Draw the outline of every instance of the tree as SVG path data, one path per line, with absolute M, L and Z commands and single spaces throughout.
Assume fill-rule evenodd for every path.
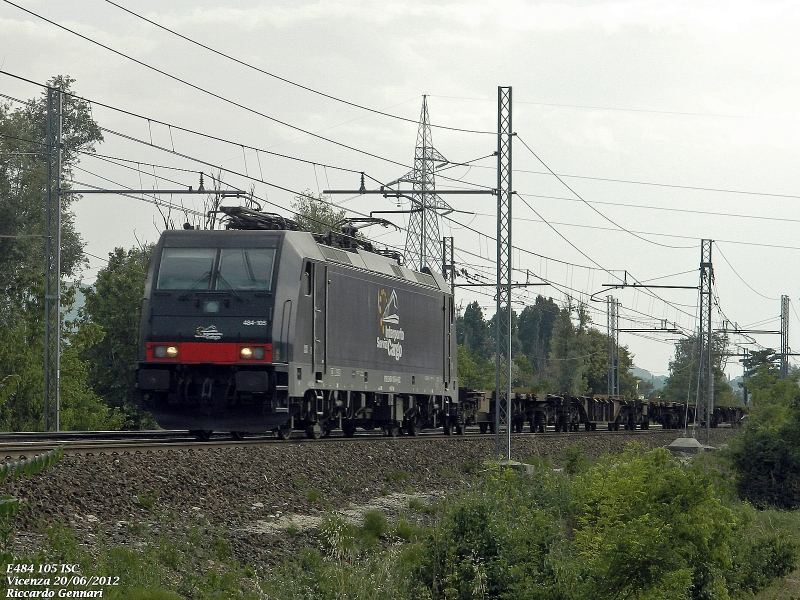
M 546 373 L 554 324 L 560 309 L 550 297 L 546 299 L 542 296 L 538 295 L 533 305 L 525 307 L 519 315 L 518 324 L 518 334 L 521 352 L 527 357 L 532 366 L 534 373 L 539 377 L 544 377 Z
M 652 380 L 639 380 L 638 388 L 639 394 L 645 398 L 652 398 L 655 390 L 655 386 Z
M 302 229 L 315 233 L 324 234 L 331 230 L 338 231 L 346 215 L 346 211 L 342 209 L 337 209 L 330 203 L 329 198 L 320 193 L 317 198 L 310 190 L 305 190 L 300 195 L 295 196 L 291 204 L 293 210 L 296 214 L 295 220 Z
M 476 300 L 467 306 L 464 311 L 463 317 L 459 316 L 456 325 L 458 343 L 462 345 L 471 352 L 484 359 L 488 359 L 492 354 L 492 349 L 490 342 L 489 328 L 486 322 L 481 308 Z
M 698 387 L 698 368 L 700 349 L 697 335 L 692 335 L 677 342 L 675 349 L 675 359 L 669 362 L 670 375 L 661 394 L 662 399 L 673 402 L 694 403 L 697 397 Z M 714 334 L 712 340 L 715 405 L 730 405 L 733 401 L 733 391 L 728 383 L 723 370 L 724 356 L 727 351 L 728 340 L 724 334 Z M 705 390 L 700 389 L 701 397 L 705 397 Z
M 84 322 L 95 324 L 100 330 L 102 339 L 97 343 L 84 349 L 84 356 L 91 365 L 88 373 L 91 386 L 112 407 L 120 409 L 125 416 L 128 426 L 140 427 L 144 422 L 150 423 L 134 406 L 135 385 L 134 376 L 137 358 L 141 308 L 147 270 L 153 246 L 126 250 L 117 247 L 109 256 L 108 265 L 99 271 L 95 285 L 84 289 L 86 300 L 82 315 Z
M 585 367 L 589 352 L 588 338 L 586 331 L 590 318 L 583 304 L 573 305 L 570 300 L 566 306 L 559 311 L 554 324 L 552 338 L 548 372 L 553 391 L 569 395 L 580 395 L 586 390 L 587 384 L 585 373 Z M 577 322 L 573 325 L 573 313 Z
M 476 390 L 491 390 L 495 388 L 495 365 L 489 360 L 482 357 L 475 352 L 470 350 L 459 343 L 458 348 L 458 370 L 460 385 L 463 387 Z
M 8 105 L 0 105 L 0 236 L 0 307 L 0 376 L 17 375 L 20 383 L 15 392 L 0 409 L 3 426 L 8 429 L 42 429 L 43 423 L 44 240 L 45 222 L 47 100 L 45 95 L 27 102 L 22 108 L 13 109 Z M 90 417 L 98 417 L 97 423 L 105 419 L 100 400 L 82 384 L 85 366 L 75 353 L 78 345 L 93 343 L 91 335 L 78 340 L 66 327 L 62 332 L 61 396 L 63 428 L 88 426 Z M 100 129 L 93 120 L 87 103 L 65 94 L 63 101 L 62 162 L 61 178 L 68 181 L 81 153 L 94 152 L 94 144 L 102 140 Z M 66 278 L 75 276 L 83 261 L 83 243 L 75 228 L 70 206 L 77 196 L 63 195 L 61 207 L 62 236 L 61 253 L 62 274 Z M 68 92 L 74 80 L 68 77 L 54 77 L 48 85 Z M 65 294 L 63 304 L 67 309 L 72 300 Z
M 797 382 L 800 373 L 793 371 L 791 379 L 781 380 L 776 372 L 765 363 L 747 381 L 753 397 L 751 409 L 742 434 L 731 443 L 730 457 L 739 475 L 738 488 L 740 496 L 757 505 L 773 505 L 780 508 L 791 509 L 800 507 L 800 387 Z

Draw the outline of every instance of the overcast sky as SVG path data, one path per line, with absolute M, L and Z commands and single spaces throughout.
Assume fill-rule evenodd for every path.
M 559 2 L 413 1 L 227 2 L 119 0 L 119 4 L 162 25 L 277 76 L 337 98 L 402 117 L 408 121 L 378 115 L 305 90 L 223 58 L 129 14 L 104 0 L 16 1 L 19 6 L 248 109 L 241 108 L 133 62 L 0 0 L 0 62 L 4 71 L 42 83 L 57 73 L 73 76 L 75 92 L 94 101 L 93 116 L 102 127 L 146 143 L 107 133 L 97 153 L 140 163 L 141 172 L 85 156 L 74 176 L 81 184 L 137 188 L 197 186 L 198 171 L 211 172 L 210 166 L 174 155 L 171 150 L 222 168 L 225 186 L 254 190 L 266 208 L 286 215 L 296 191 L 357 188 L 358 176 L 337 166 L 387 183 L 411 169 L 423 93 L 427 95 L 432 124 L 483 132 L 497 131 L 497 86 L 513 87 L 514 171 L 514 267 L 554 284 L 515 293 L 517 311 L 541 293 L 563 303 L 568 295 L 589 302 L 595 324 L 605 331 L 605 287 L 622 276 L 664 285 L 698 285 L 701 238 L 712 239 L 718 325 L 724 317 L 744 327 L 779 330 L 780 295 L 792 298 L 790 342 L 800 336 L 800 247 L 797 204 L 800 193 L 800 55 L 800 6 L 795 2 Z M 115 247 L 156 240 L 164 222 L 156 207 L 141 200 L 114 196 L 87 196 L 75 205 L 77 226 L 92 256 L 103 258 Z M 460 211 L 441 223 L 443 234 L 454 236 L 458 267 L 491 278 L 494 273 L 495 203 L 491 196 L 446 197 Z M 621 304 L 622 328 L 648 328 L 664 318 L 690 331 L 697 326 L 696 290 L 613 290 Z M 488 157 L 497 148 L 495 135 L 433 128 L 433 145 L 453 163 Z M 674 343 L 668 335 L 620 333 L 620 341 L 632 350 L 637 366 L 666 375 Z M 446 171 L 439 187 L 497 186 L 496 161 L 492 157 Z M 333 198 L 354 215 L 397 208 L 396 201 L 374 196 Z M 40 94 L 42 89 L 0 74 L 0 93 L 23 99 Z M 389 245 L 403 246 L 406 233 L 374 227 L 366 235 Z M 495 312 L 491 293 L 457 292 L 458 304 L 479 300 L 488 316 Z M 83 278 L 90 283 L 104 262 L 94 257 Z M 756 342 L 778 348 L 779 336 L 760 335 Z M 215 136 L 220 142 L 178 130 L 177 126 Z M 171 201 L 203 210 L 190 196 Z M 99 102 L 151 119 L 147 120 L 102 107 Z M 280 153 L 317 164 L 280 158 L 267 152 Z M 298 130 L 312 132 L 351 148 L 313 137 Z M 402 215 L 393 216 L 399 228 L 406 225 Z M 734 358 L 729 373 L 742 373 Z

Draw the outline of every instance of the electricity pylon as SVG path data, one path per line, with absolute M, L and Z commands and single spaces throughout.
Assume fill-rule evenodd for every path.
M 423 95 L 423 101 L 416 144 L 413 170 L 396 181 L 412 184 L 414 192 L 410 197 L 412 204 L 404 260 L 407 266 L 421 271 L 427 266 L 431 271 L 442 272 L 442 265 L 440 222 L 440 216 L 451 211 L 451 207 L 437 194 L 430 191 L 435 189 L 435 170 L 450 162 L 433 147 L 427 104 L 427 97 Z

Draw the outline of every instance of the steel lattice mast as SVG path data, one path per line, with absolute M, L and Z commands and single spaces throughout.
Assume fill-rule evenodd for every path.
M 608 343 L 608 396 L 619 396 L 619 360 L 618 356 L 619 342 L 619 302 L 610 294 L 607 298 L 607 321 Z
M 713 331 L 712 326 L 712 293 L 713 277 L 712 248 L 713 240 L 703 239 L 701 243 L 700 288 L 700 324 L 699 331 L 700 361 L 698 393 L 696 403 L 696 419 L 701 421 L 705 418 L 706 432 L 706 443 L 709 443 L 710 435 L 710 430 L 714 407 Z
M 789 295 L 781 295 L 781 322 L 780 337 L 780 375 L 781 379 L 788 379 L 788 358 L 790 353 L 788 337 L 789 337 Z
M 433 146 L 427 103 L 427 97 L 423 95 L 423 101 L 415 151 L 414 170 L 396 181 L 412 184 L 414 192 L 411 197 L 412 209 L 410 217 L 404 261 L 407 266 L 422 271 L 426 266 L 432 271 L 442 272 L 442 259 L 440 225 L 440 215 L 452 209 L 438 194 L 429 192 L 435 189 L 435 169 L 449 162 Z
M 512 124 L 512 87 L 498 87 L 498 128 L 497 247 L 496 330 L 496 364 L 495 417 L 496 455 L 511 460 L 511 421 L 510 416 L 512 412 L 511 345 L 512 338 L 511 299 L 512 247 L 512 144 L 513 133 Z M 506 400 L 506 406 L 500 401 L 503 396 Z

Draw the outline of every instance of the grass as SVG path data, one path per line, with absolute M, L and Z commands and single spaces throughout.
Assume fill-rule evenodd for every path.
M 159 495 L 155 492 L 150 492 L 149 493 L 145 493 L 136 496 L 136 500 L 138 504 L 148 511 L 152 510 L 155 505 Z
M 169 535 L 155 535 L 150 528 L 142 528 L 135 545 L 109 543 L 102 529 L 98 531 L 91 551 L 80 543 L 72 529 L 61 523 L 52 524 L 43 529 L 44 541 L 35 554 L 14 557 L 14 562 L 34 564 L 79 564 L 79 574 L 86 577 L 97 576 L 119 577 L 119 586 L 93 587 L 102 590 L 104 598 L 115 600 L 179 600 L 183 598 L 202 600 L 242 599 L 253 600 L 264 598 L 254 570 L 246 565 L 242 565 L 234 558 L 231 544 L 223 532 L 198 521 L 182 528 L 174 526 L 169 514 L 164 513 L 163 524 L 172 523 Z M 8 584 L 4 577 L 0 582 L 0 590 L 5 590 Z M 24 586 L 19 586 L 20 590 L 28 591 Z
M 756 522 L 766 533 L 783 534 L 800 546 L 800 510 L 791 511 L 765 510 L 758 513 Z M 769 587 L 755 595 L 755 600 L 800 600 L 800 568 L 784 578 L 775 582 Z
M 395 483 L 404 481 L 408 479 L 411 475 L 406 471 L 398 470 L 396 471 L 392 471 L 386 474 L 384 478 L 386 482 L 391 483 Z

